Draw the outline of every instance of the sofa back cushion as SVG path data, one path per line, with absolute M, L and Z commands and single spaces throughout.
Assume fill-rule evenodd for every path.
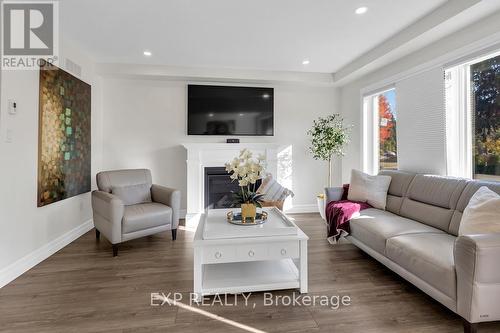
M 476 192 L 480 187 L 485 186 L 496 193 L 500 194 L 500 183 L 498 182 L 478 181 L 474 180 L 472 181 L 468 181 L 466 186 L 462 192 L 459 198 L 456 206 L 456 210 L 454 211 L 448 232 L 456 236 L 458 235 L 461 220 L 463 212 L 468 204 L 471 198 Z
M 414 178 L 408 190 L 407 196 L 403 200 L 400 212 L 400 215 L 407 217 L 448 232 L 451 220 L 458 201 L 461 194 L 468 182 L 463 179 L 430 175 L 425 175 L 417 174 Z
M 150 170 L 146 169 L 128 169 L 124 170 L 117 170 L 100 172 L 96 175 L 97 185 L 99 190 L 106 192 L 111 193 L 113 187 L 123 187 L 136 185 L 140 185 L 144 184 L 151 188 L 152 183 L 152 179 Z
M 151 195 L 151 186 L 147 184 L 136 184 L 138 185 L 118 186 L 112 186 L 111 193 L 121 199 L 125 206 L 132 205 L 144 203 L 148 203 L 152 202 Z
M 383 175 L 391 176 L 392 179 L 389 188 L 387 196 L 386 210 L 399 215 L 403 199 L 406 195 L 409 187 L 416 174 L 412 172 L 409 172 L 397 170 L 384 170 L 378 174 Z

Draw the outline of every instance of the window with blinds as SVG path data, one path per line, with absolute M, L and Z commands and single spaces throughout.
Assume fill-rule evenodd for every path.
M 447 167 L 449 175 L 478 179 L 484 179 L 496 181 L 500 181 L 500 55 L 494 54 L 446 69 L 445 76 L 447 139 Z

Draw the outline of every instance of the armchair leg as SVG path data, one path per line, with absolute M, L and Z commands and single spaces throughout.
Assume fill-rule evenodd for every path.
M 464 318 L 463 323 L 464 329 L 464 333 L 477 333 L 478 331 L 478 323 L 471 323 L 467 321 Z
M 96 236 L 96 240 L 100 240 L 100 231 L 96 229 L 95 230 Z
M 118 245 L 116 244 L 112 244 L 113 256 L 114 257 L 116 257 L 118 254 Z
M 177 230 L 178 229 L 173 229 L 171 230 L 172 234 L 172 240 L 176 240 Z

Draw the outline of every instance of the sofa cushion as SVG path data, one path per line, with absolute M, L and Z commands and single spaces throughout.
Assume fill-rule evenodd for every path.
M 426 224 L 442 230 L 448 232 L 451 220 L 459 197 L 468 182 L 463 179 L 429 175 L 416 175 L 411 184 L 401 206 L 400 215 Z
M 416 175 L 408 191 L 408 197 L 412 200 L 448 209 L 455 209 L 455 207 L 460 195 L 465 187 L 467 181 L 463 179 L 430 175 Z
M 379 173 L 379 175 L 385 175 L 391 177 L 391 182 L 388 190 L 388 194 L 391 195 L 401 197 L 405 196 L 410 185 L 416 174 L 412 172 L 409 172 L 397 170 L 384 170 Z
M 151 202 L 151 186 L 147 184 L 136 184 L 138 185 L 121 186 L 115 187 L 114 185 L 111 189 L 111 193 L 121 199 L 124 205 L 132 205 Z
M 401 216 L 406 217 L 439 229 L 447 232 L 449 228 L 450 223 L 454 210 L 444 208 L 427 204 L 417 201 L 411 200 L 406 197 L 403 201 L 400 212 Z
M 350 232 L 351 236 L 362 242 L 376 251 L 385 255 L 386 245 L 387 239 L 395 236 L 416 233 L 438 233 L 442 234 L 443 232 L 435 228 L 397 215 L 389 212 L 372 208 L 361 211 L 361 215 L 350 220 Z
M 453 299 L 456 299 L 456 277 L 453 252 L 456 237 L 443 233 L 427 233 L 423 234 L 410 234 L 393 237 L 387 240 L 386 255 L 388 258 Z
M 168 206 L 157 203 L 144 203 L 142 204 L 131 205 L 125 207 L 124 216 L 122 222 L 123 233 L 129 233 L 163 225 L 171 224 L 172 214 L 172 209 Z
M 110 193 L 113 186 L 127 186 L 141 184 L 148 184 L 150 188 L 152 184 L 152 179 L 150 170 L 146 169 L 126 169 L 124 170 L 120 170 L 106 171 L 100 172 L 96 175 L 97 185 L 99 190 Z
M 400 209 L 403 201 L 403 197 L 407 194 L 408 189 L 412 181 L 416 174 L 411 172 L 407 172 L 398 170 L 384 170 L 379 173 L 379 175 L 384 175 L 391 176 L 392 179 L 389 188 L 387 195 L 387 199 L 386 210 L 396 214 L 400 214 Z

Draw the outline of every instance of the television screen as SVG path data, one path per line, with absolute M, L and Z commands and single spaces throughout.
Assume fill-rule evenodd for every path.
M 228 136 L 232 135 L 243 136 L 273 136 L 273 88 L 226 86 L 188 85 L 188 135 L 215 135 Z

